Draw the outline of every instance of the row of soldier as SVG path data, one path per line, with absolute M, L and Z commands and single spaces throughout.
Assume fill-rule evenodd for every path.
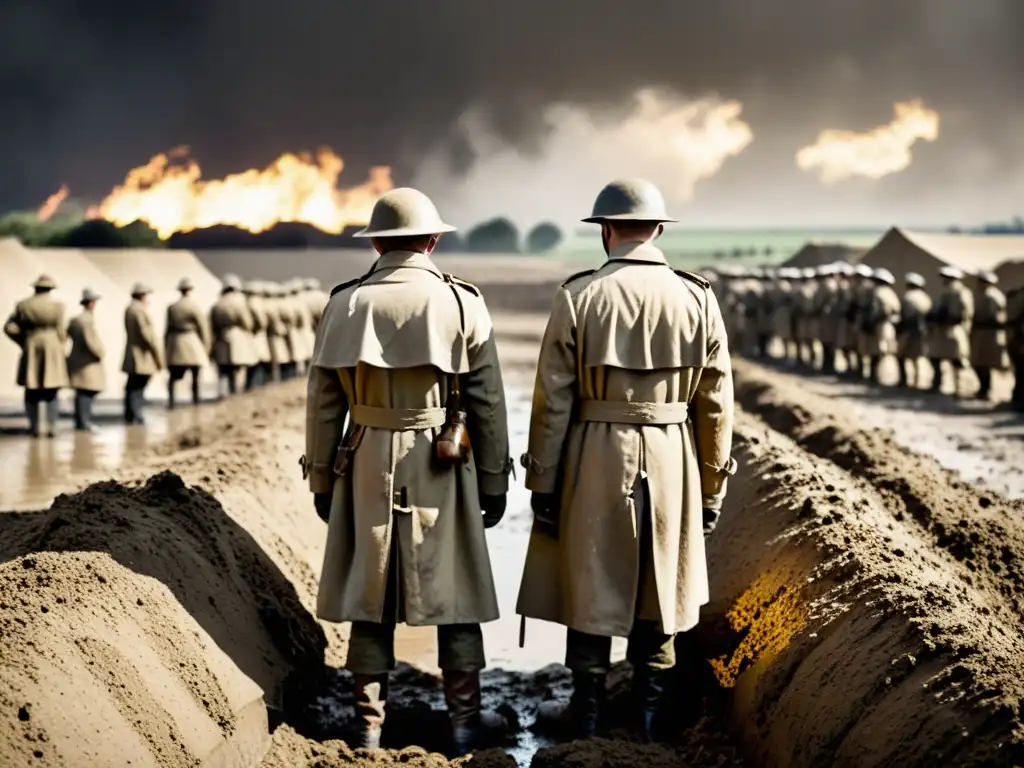
M 150 301 L 153 289 L 142 283 L 134 284 L 124 318 L 125 340 L 122 369 L 126 376 L 124 395 L 124 419 L 127 424 L 143 424 L 144 393 L 153 375 L 168 370 L 168 407 L 176 407 L 178 385 L 190 377 L 192 404 L 200 403 L 200 371 L 212 362 L 218 367 L 218 395 L 236 393 L 244 377 L 244 389 L 250 390 L 271 381 L 290 379 L 304 371 L 312 355 L 313 338 L 328 299 L 316 279 L 295 279 L 283 284 L 255 281 L 244 284 L 236 275 L 228 275 L 223 278 L 221 296 L 207 312 L 193 296 L 194 284 L 186 277 L 176 286 L 181 297 L 167 308 L 164 338 L 159 339 L 152 319 Z M 59 415 L 58 391 L 73 388 L 75 429 L 93 431 L 93 404 L 97 395 L 108 388 L 104 362 L 108 351 L 96 322 L 95 307 L 104 298 L 88 288 L 82 292 L 80 312 L 65 325 L 65 306 L 51 295 L 58 285 L 50 276 L 42 275 L 33 283 L 34 294 L 18 303 L 4 326 L 5 334 L 22 348 L 16 383 L 25 390 L 25 406 L 31 434 L 36 437 L 54 435 Z
M 993 272 L 977 272 L 975 291 L 967 287 L 963 270 L 950 266 L 940 269 L 941 288 L 932 298 L 922 274 L 906 273 L 902 294 L 898 293 L 897 282 L 890 270 L 842 262 L 813 268 L 743 269 L 723 270 L 715 275 L 727 323 L 737 351 L 766 358 L 772 346 L 794 365 L 867 378 L 878 384 L 880 367 L 886 357 L 896 358 L 900 388 L 922 388 L 930 362 L 932 391 L 943 391 L 945 372 L 952 376 L 951 391 L 958 396 L 967 396 L 965 373 L 973 367 L 980 385 L 974 396 L 985 401 L 991 397 L 992 373 L 1013 367 L 1016 375 L 1011 407 L 1024 410 L 1024 291 L 1019 288 L 1004 295 Z

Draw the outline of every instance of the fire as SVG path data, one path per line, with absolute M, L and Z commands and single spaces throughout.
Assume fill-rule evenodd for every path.
M 56 192 L 49 196 L 45 202 L 38 208 L 37 213 L 38 221 L 45 222 L 53 216 L 70 194 L 69 187 L 64 183 Z
M 130 171 L 121 185 L 116 187 L 103 201 L 88 212 L 89 218 L 102 218 L 122 226 L 137 220 L 146 222 L 164 239 L 174 233 L 218 225 L 232 225 L 254 233 L 265 231 L 280 222 L 300 222 L 312 225 L 326 232 L 339 233 L 347 226 L 366 224 L 376 198 L 393 187 L 390 167 L 373 167 L 367 181 L 356 187 L 337 189 L 336 182 L 344 166 L 343 160 L 328 148 L 320 149 L 315 158 L 307 154 L 283 154 L 264 170 L 252 169 L 220 179 L 203 180 L 200 165 L 190 158 L 188 147 L 181 147 L 164 154 L 158 154 L 146 164 Z
M 933 142 L 939 137 L 939 116 L 937 112 L 926 107 L 920 99 L 907 102 L 899 102 L 894 105 L 895 118 L 888 124 L 864 133 L 841 130 L 826 130 L 820 134 L 815 144 L 803 148 L 796 154 L 796 163 L 801 170 L 808 172 L 819 171 L 822 182 L 830 184 L 855 176 L 877 179 L 905 170 L 912 162 L 911 147 L 919 140 Z

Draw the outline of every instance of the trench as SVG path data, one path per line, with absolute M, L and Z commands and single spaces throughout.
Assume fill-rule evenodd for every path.
M 1015 594 L 1001 592 L 999 578 L 982 578 L 896 501 L 885 481 L 802 434 L 749 389 L 741 389 L 735 452 L 739 462 L 719 528 L 707 544 L 712 598 L 696 631 L 680 637 L 677 676 L 660 726 L 661 745 L 636 744 L 626 731 L 629 666 L 620 663 L 611 677 L 611 739 L 565 745 L 531 727 L 538 702 L 569 693 L 562 632 L 530 622 L 526 648 L 519 649 L 514 602 L 529 523 L 527 496 L 517 483 L 503 524 L 489 536 L 503 619 L 484 628 L 491 669 L 484 676 L 485 704 L 504 711 L 518 727 L 473 759 L 484 765 L 608 765 L 862 766 L 1009 765 L 1021 761 L 1021 638 Z M 233 766 L 338 765 L 377 761 L 347 749 L 351 690 L 343 670 L 345 628 L 318 623 L 312 614 L 325 529 L 309 507 L 294 461 L 302 449 L 301 388 L 296 384 L 213 408 L 196 424 L 114 472 L 116 477 L 58 497 L 48 509 L 0 516 L 0 766 L 109 764 Z M 394 762 L 444 766 L 446 725 L 431 633 L 412 630 L 398 637 L 398 656 L 408 662 L 394 676 L 384 739 Z M 525 391 L 522 377 L 510 389 L 513 452 L 523 450 Z M 1015 563 L 1017 541 L 1004 542 L 993 556 Z M 63 701 L 90 701 L 69 717 Z

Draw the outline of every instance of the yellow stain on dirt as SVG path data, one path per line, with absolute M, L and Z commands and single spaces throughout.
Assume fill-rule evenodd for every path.
M 801 599 L 800 590 L 794 587 L 790 573 L 775 570 L 761 573 L 736 601 L 727 614 L 730 627 L 743 637 L 731 655 L 709 660 L 720 685 L 726 688 L 733 688 L 741 674 L 755 663 L 769 662 L 785 650 L 797 634 L 804 630 L 807 625 L 806 603 Z

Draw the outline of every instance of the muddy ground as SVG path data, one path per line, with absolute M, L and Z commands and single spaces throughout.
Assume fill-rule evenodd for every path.
M 738 360 L 736 450 L 740 463 L 720 529 L 708 543 L 713 595 L 698 631 L 680 639 L 681 671 L 661 729 L 665 745 L 639 745 L 628 738 L 624 703 L 630 670 L 618 666 L 613 681 L 613 739 L 561 746 L 530 728 L 538 701 L 567 694 L 567 673 L 556 664 L 564 650 L 560 631 L 531 622 L 526 649 L 519 649 L 514 601 L 529 522 L 526 492 L 514 490 L 507 519 L 489 535 L 504 618 L 484 629 L 492 670 L 485 679 L 485 700 L 518 723 L 510 739 L 472 757 L 473 764 L 612 766 L 1011 765 L 1022 761 L 1022 506 L 995 487 L 982 491 L 929 440 L 918 446 L 939 457 L 910 454 L 899 436 L 880 431 L 864 415 L 869 407 L 827 380 L 806 380 Z M 116 466 L 74 470 L 48 487 L 65 492 L 49 508 L 0 514 L 0 765 L 317 766 L 376 764 L 447 765 L 444 721 L 432 631 L 408 630 L 398 639 L 399 656 L 411 664 L 397 673 L 382 753 L 353 753 L 343 742 L 349 726 L 344 627 L 320 624 L 312 615 L 325 527 L 313 513 L 296 464 L 302 449 L 302 384 L 296 383 L 203 409 L 158 440 L 128 449 Z M 533 353 L 542 318 L 496 314 L 509 391 L 514 453 L 523 449 Z M 916 418 L 895 407 L 893 420 Z

